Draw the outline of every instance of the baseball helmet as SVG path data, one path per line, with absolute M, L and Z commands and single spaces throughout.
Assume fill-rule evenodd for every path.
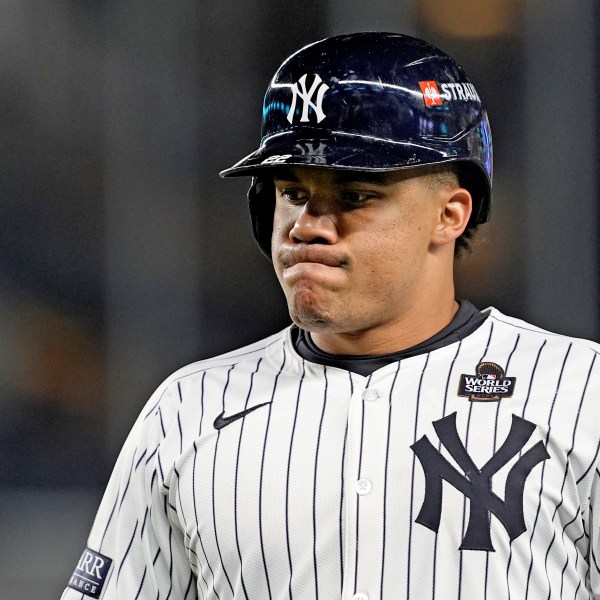
M 488 119 L 478 94 L 460 66 L 449 56 L 431 44 L 409 36 L 393 33 L 365 32 L 331 37 L 306 46 L 286 59 L 271 80 L 264 99 L 262 122 L 262 138 L 259 148 L 222 173 L 222 177 L 253 175 L 248 197 L 254 235 L 263 253 L 269 258 L 275 197 L 272 169 L 299 166 L 378 172 L 445 163 L 459 163 L 459 183 L 469 190 L 473 198 L 473 210 L 468 227 L 488 221 L 490 213 L 492 170 L 492 143 Z

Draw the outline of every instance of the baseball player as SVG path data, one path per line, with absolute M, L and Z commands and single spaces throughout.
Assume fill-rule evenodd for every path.
M 286 296 L 293 326 L 240 350 L 187 366 L 167 379 L 150 399 L 128 437 L 99 510 L 86 547 L 62 599 L 342 600 L 454 599 L 529 600 L 600 598 L 600 472 L 599 347 L 592 342 L 556 335 L 491 309 L 481 311 L 454 296 L 453 257 L 490 213 L 492 156 L 489 122 L 474 86 L 453 59 L 424 41 L 398 34 L 360 33 L 317 41 L 289 57 L 275 74 L 264 98 L 262 143 L 258 149 L 222 174 L 226 176 L 252 175 L 249 200 L 256 242 L 271 260 Z

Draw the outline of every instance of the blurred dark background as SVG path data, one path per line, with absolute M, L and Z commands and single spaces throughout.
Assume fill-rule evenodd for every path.
M 600 66 L 598 48 L 599 4 L 593 0 L 404 1 L 308 0 L 294 2 L 90 0 L 4 0 L 0 15 L 0 224 L 0 598 L 48 600 L 58 598 L 78 558 L 115 457 L 138 411 L 160 381 L 184 364 L 249 343 L 288 324 L 285 306 L 270 265 L 254 246 L 245 200 L 248 180 L 220 180 L 217 173 L 253 150 L 258 142 L 263 93 L 274 70 L 291 51 L 327 35 L 362 30 L 396 31 L 424 37 L 454 56 L 464 66 L 488 107 L 494 136 L 495 186 L 492 224 L 482 227 L 473 253 L 457 264 L 458 292 L 483 308 L 489 305 L 559 332 L 595 339 L 600 337 L 598 302 L 598 190 Z

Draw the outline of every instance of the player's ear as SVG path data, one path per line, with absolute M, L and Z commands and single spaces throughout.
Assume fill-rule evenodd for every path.
M 442 190 L 441 195 L 440 208 L 438 212 L 438 217 L 432 237 L 432 244 L 441 246 L 455 241 L 463 233 L 467 226 L 472 210 L 472 197 L 468 190 L 464 188 L 453 188 L 455 189 Z

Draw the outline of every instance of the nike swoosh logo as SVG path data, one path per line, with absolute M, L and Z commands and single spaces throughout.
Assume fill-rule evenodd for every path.
M 214 422 L 214 427 L 217 431 L 237 420 L 246 416 L 246 415 L 259 408 L 266 405 L 271 404 L 271 401 L 256 405 L 241 412 L 225 417 L 224 412 L 217 416 Z

